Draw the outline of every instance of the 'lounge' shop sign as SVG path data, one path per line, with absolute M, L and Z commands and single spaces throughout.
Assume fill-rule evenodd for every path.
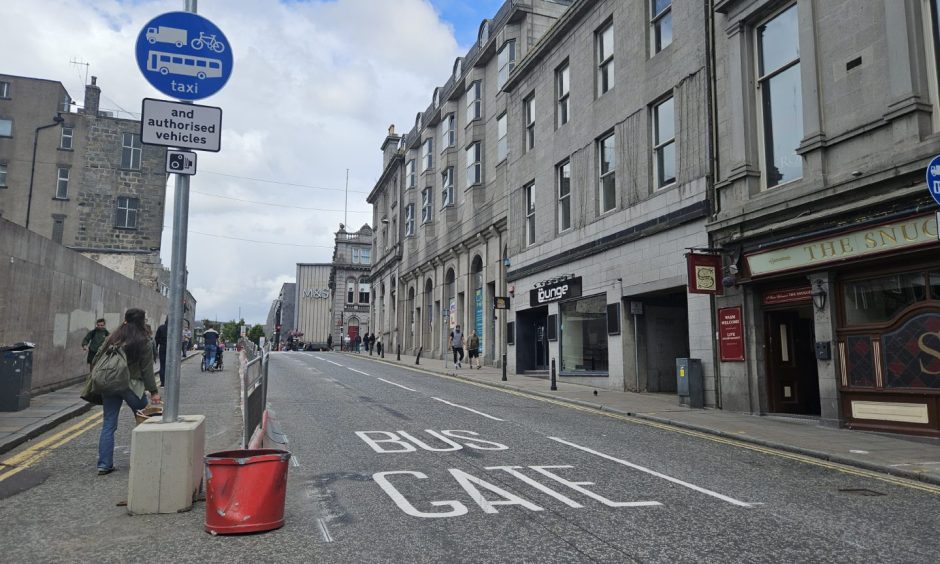
M 531 291 L 530 296 L 530 305 L 539 305 L 562 300 L 567 298 L 580 297 L 582 290 L 582 281 L 581 277 L 572 277 L 563 279 L 554 279 L 539 283 L 537 288 Z

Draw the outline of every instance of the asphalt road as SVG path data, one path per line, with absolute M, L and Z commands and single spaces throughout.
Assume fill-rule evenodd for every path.
M 269 398 L 295 457 L 290 468 L 285 528 L 270 533 L 214 537 L 203 532 L 204 504 L 185 514 L 130 517 L 114 503 L 126 495 L 126 470 L 102 478 L 92 475 L 98 426 L 51 452 L 30 471 L 40 483 L 0 501 L 0 542 L 7 562 L 119 562 L 153 560 L 184 562 L 879 562 L 935 562 L 940 550 L 940 495 L 890 477 L 875 479 L 788 458 L 633 420 L 335 353 L 277 353 L 271 356 Z M 207 414 L 207 450 L 231 448 L 238 441 L 237 379 L 229 367 L 223 374 L 184 374 L 183 412 Z M 130 427 L 123 419 L 117 444 L 129 444 Z

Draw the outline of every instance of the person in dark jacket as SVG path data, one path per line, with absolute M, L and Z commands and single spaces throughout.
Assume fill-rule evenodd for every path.
M 165 320 L 158 328 L 155 335 L 155 342 L 157 346 L 157 350 L 159 362 L 159 372 L 160 386 L 165 387 L 165 369 L 167 354 L 167 323 Z
M 91 369 L 95 357 L 102 344 L 109 337 L 109 331 L 105 328 L 106 324 L 105 319 L 101 318 L 96 321 L 96 327 L 88 332 L 81 342 L 82 349 L 87 352 L 86 361 Z
M 97 468 L 99 476 L 111 473 L 114 469 L 113 461 L 114 437 L 122 404 L 127 403 L 133 413 L 147 406 L 148 400 L 145 391 L 150 393 L 150 399 L 155 403 L 160 403 L 160 396 L 155 381 L 153 369 L 154 360 L 151 339 L 147 332 L 145 324 L 146 313 L 142 309 L 133 308 L 127 310 L 124 317 L 124 322 L 100 347 L 95 360 L 111 347 L 122 347 L 125 353 L 130 374 L 130 384 L 129 389 L 120 394 L 102 396 L 103 414 L 103 423 L 99 439 Z
M 332 334 L 328 334 L 326 342 L 328 351 L 332 351 L 333 349 L 333 341 Z

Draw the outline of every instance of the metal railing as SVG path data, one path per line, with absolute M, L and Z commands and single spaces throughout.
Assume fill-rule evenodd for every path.
M 241 365 L 242 402 L 243 422 L 244 426 L 243 433 L 243 447 L 247 448 L 253 434 L 262 422 L 267 403 L 268 364 L 269 354 L 263 351 L 250 360 L 246 360 L 249 356 L 246 348 L 244 360 Z

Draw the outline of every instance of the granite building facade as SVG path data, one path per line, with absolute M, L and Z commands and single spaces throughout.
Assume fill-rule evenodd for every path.
M 335 244 L 330 275 L 330 293 L 320 298 L 330 300 L 332 309 L 332 320 L 330 332 L 334 344 L 338 347 L 344 337 L 352 341 L 358 336 L 363 337 L 367 334 L 374 332 L 370 315 L 371 307 L 370 270 L 372 251 L 373 229 L 366 223 L 358 231 L 349 232 L 342 223 L 335 235 Z M 308 299 L 316 299 L 318 295 L 312 295 Z
M 3 217 L 79 252 L 108 267 L 159 291 L 160 265 L 159 255 L 163 225 L 166 174 L 164 170 L 165 148 L 141 145 L 139 121 L 119 118 L 100 109 L 101 92 L 95 76 L 86 88 L 84 106 L 76 112 L 71 111 L 71 98 L 60 82 L 0 74 L 0 213 Z

